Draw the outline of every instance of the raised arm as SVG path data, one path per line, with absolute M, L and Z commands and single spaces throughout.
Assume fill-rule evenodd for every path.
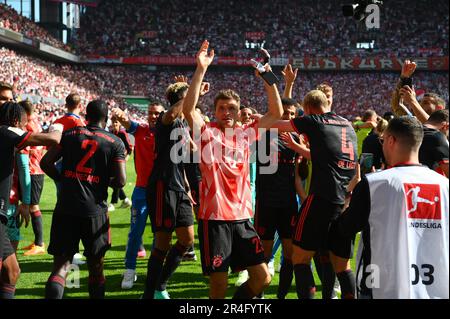
M 404 109 L 400 104 L 400 90 L 402 87 L 402 82 L 407 79 L 411 78 L 416 68 L 416 63 L 409 60 L 405 60 L 402 69 L 400 78 L 397 83 L 396 87 L 392 94 L 391 101 L 391 107 L 393 112 L 396 116 L 400 116 L 407 115 L 407 113 Z
M 184 99 L 181 99 L 176 103 L 169 108 L 163 115 L 162 118 L 162 122 L 164 125 L 168 125 L 174 122 L 179 115 L 183 112 L 183 107 Z
M 416 98 L 416 94 L 412 88 L 408 86 L 404 86 L 404 87 L 400 89 L 400 95 L 406 105 L 408 105 L 412 110 L 417 119 L 423 124 L 424 123 L 428 120 L 429 116 L 422 107 L 419 103 Z
M 209 43 L 206 39 L 202 44 L 196 59 L 197 63 L 197 67 L 190 84 L 184 103 L 183 107 L 183 111 L 184 115 L 192 130 L 202 128 L 205 124 L 200 114 L 195 110 L 201 91 L 202 87 L 202 83 L 208 67 L 212 62 L 214 58 L 214 50 L 210 50 L 208 54 Z
M 272 128 L 278 129 L 278 130 L 280 133 L 285 132 L 295 132 L 295 129 L 289 120 L 278 120 L 274 122 L 271 127 Z
M 297 76 L 298 69 L 293 70 L 291 65 L 287 64 L 284 68 L 282 72 L 285 82 L 285 87 L 284 91 L 283 98 L 292 98 L 292 96 L 293 86 Z
M 283 113 L 283 109 L 281 99 L 276 84 L 270 85 L 265 81 L 263 81 L 268 100 L 268 112 L 259 119 L 258 128 L 270 128 L 282 117 Z M 266 64 L 265 67 L 266 71 L 271 71 L 270 65 Z M 256 70 L 255 72 L 259 78 L 263 79 Z
M 59 144 L 62 135 L 63 127 L 61 124 L 53 124 L 52 127 L 53 131 L 48 133 L 32 133 L 27 140 L 23 143 L 22 148 L 28 146 L 52 146 L 58 144 Z

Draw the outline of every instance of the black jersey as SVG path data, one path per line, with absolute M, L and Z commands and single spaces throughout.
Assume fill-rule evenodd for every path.
M 184 167 L 184 163 L 189 155 L 187 144 L 189 141 L 189 134 L 187 121 L 178 118 L 172 123 L 168 125 L 164 125 L 162 122 L 163 113 L 161 113 L 156 124 L 155 147 L 155 159 L 153 169 L 149 181 L 149 186 L 155 185 L 157 181 L 163 181 L 167 188 L 174 191 L 185 191 L 185 187 L 184 176 L 185 172 Z
M 376 169 L 380 169 L 383 163 L 385 163 L 385 160 L 379 135 L 378 135 L 374 133 L 370 133 L 364 140 L 362 146 L 362 153 L 369 153 L 373 154 L 373 165 Z
M 113 172 L 112 168 L 114 162 L 125 160 L 125 149 L 122 141 L 117 136 L 98 127 L 86 126 L 88 127 L 77 127 L 66 131 L 63 135 L 59 146 L 62 152 L 62 175 L 60 191 L 55 210 L 59 213 L 82 216 L 92 216 L 103 213 L 107 211 L 108 186 Z
M 268 130 L 257 143 L 257 156 L 256 161 L 257 165 L 256 176 L 256 195 L 260 203 L 263 202 L 272 206 L 287 206 L 296 201 L 295 178 L 295 166 L 296 152 L 287 147 L 277 134 L 272 134 Z M 271 152 L 271 144 L 278 143 L 278 152 Z M 274 171 L 269 173 L 270 166 L 276 168 Z M 293 137 L 298 143 L 298 137 L 294 135 Z M 270 156 L 276 157 L 269 161 Z
M 337 115 L 333 112 L 329 112 L 321 115 L 310 115 L 290 121 L 299 134 L 305 134 L 309 140 L 310 146 L 312 166 L 312 176 L 311 180 L 310 193 L 327 200 L 334 204 L 343 204 L 345 199 L 345 195 L 348 184 L 355 174 L 355 169 L 357 161 L 357 140 L 355 132 L 349 121 Z
M 445 136 L 440 131 L 425 126 L 423 127 L 424 133 L 423 141 L 419 151 L 419 161 L 433 170 L 437 169 L 441 163 L 448 163 L 449 159 L 449 144 Z
M 14 168 L 14 158 L 15 148 L 20 149 L 31 134 L 30 132 L 26 132 L 18 128 L 10 127 L 1 125 L 0 128 L 0 222 L 6 224 L 6 215 L 9 204 L 10 192 L 12 184 L 12 179 Z

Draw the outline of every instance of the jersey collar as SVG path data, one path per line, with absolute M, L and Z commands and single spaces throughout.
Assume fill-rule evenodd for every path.
M 65 113 L 66 116 L 72 116 L 78 118 L 76 119 L 80 119 L 80 116 L 77 115 L 73 113 Z

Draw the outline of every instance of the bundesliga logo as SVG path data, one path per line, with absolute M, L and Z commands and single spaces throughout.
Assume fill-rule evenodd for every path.
M 439 185 L 429 184 L 411 184 L 405 183 L 404 185 L 406 196 L 406 202 L 408 219 L 432 220 L 432 222 L 412 222 L 410 226 L 417 228 L 441 228 L 440 223 L 433 222 L 441 219 L 440 189 Z

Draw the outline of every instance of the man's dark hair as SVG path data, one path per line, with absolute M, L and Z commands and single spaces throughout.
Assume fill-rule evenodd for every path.
M 219 100 L 227 100 L 234 99 L 237 103 L 240 110 L 240 104 L 241 100 L 239 95 L 234 91 L 230 89 L 223 89 L 225 90 L 220 90 L 216 96 L 215 95 L 214 104 L 214 109 L 215 109 Z
M 66 98 L 65 103 L 66 101 L 66 106 L 68 110 L 74 110 L 81 102 L 81 98 L 79 94 L 75 93 L 70 93 Z
M 20 102 L 19 101 L 20 106 L 24 109 L 28 116 L 29 116 L 33 113 L 34 109 L 34 107 L 31 101 L 27 99 L 28 100 L 24 100 Z
M 369 109 L 365 111 L 362 117 L 362 121 L 365 122 L 375 115 L 376 115 L 376 112 L 374 110 L 370 109 Z
M 298 105 L 297 101 L 293 99 L 289 98 L 283 98 L 281 99 L 282 105 L 283 107 L 288 106 L 292 106 L 297 107 Z
M 418 150 L 422 142 L 424 133 L 423 132 L 423 126 L 416 118 L 407 116 L 403 116 L 394 118 L 390 121 L 388 126 L 386 129 L 384 134 L 391 135 L 395 137 L 399 142 L 403 146 L 410 149 L 414 150 Z
M 86 110 L 86 118 L 88 122 L 97 123 L 98 123 L 104 119 L 105 123 L 108 117 L 108 108 L 105 102 L 101 100 L 94 100 L 88 103 Z
M 22 116 L 25 116 L 25 111 L 18 103 L 14 102 L 5 102 L 0 109 L 0 125 L 4 125 L 14 127 L 18 122 L 20 123 L 22 119 Z
M 445 110 L 440 110 L 433 112 L 430 116 L 427 121 L 429 123 L 435 124 L 439 124 L 443 122 L 449 122 L 449 110 L 447 109 L 443 109 Z
M 0 81 L 0 90 L 11 90 L 11 91 L 13 90 L 13 86 L 10 84 L 6 82 Z
M 152 100 L 148 105 L 148 107 L 154 106 L 158 106 L 158 105 L 163 107 L 165 109 L 164 103 L 159 100 Z
M 385 112 L 383 115 L 383 119 L 384 119 L 389 122 L 391 119 L 395 117 L 395 116 L 392 112 L 388 111 L 389 112 Z

